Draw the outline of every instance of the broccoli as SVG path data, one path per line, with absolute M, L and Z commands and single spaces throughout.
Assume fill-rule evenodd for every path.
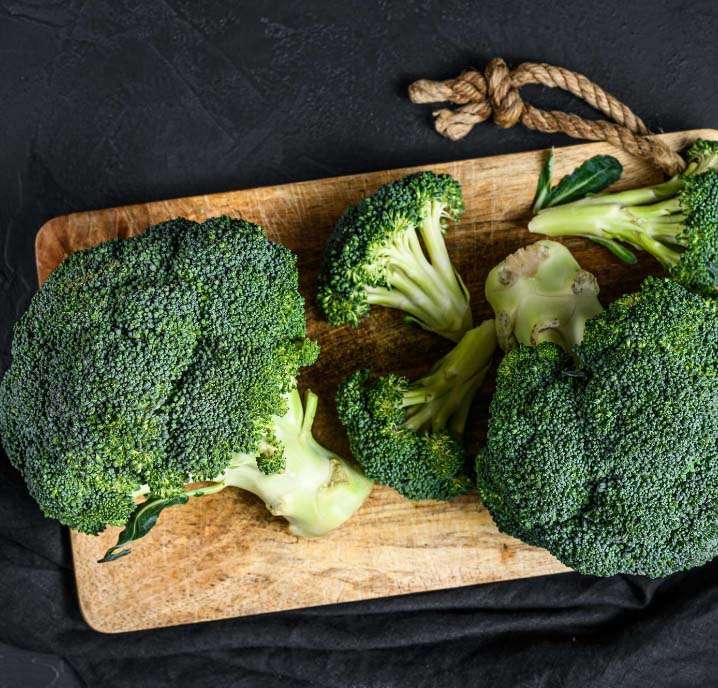
M 464 208 L 460 185 L 450 176 L 425 172 L 408 176 L 380 188 L 375 194 L 348 208 L 340 218 L 326 246 L 324 261 L 318 280 L 317 300 L 324 315 L 332 325 L 357 325 L 368 313 L 372 304 L 402 310 L 409 321 L 456 342 L 472 325 L 468 291 L 452 265 L 443 237 L 449 220 L 459 220 Z
M 299 369 L 315 362 L 319 347 L 306 337 L 304 302 L 298 290 L 297 258 L 288 250 L 268 240 L 260 226 L 220 216 L 200 224 L 182 218 L 156 225 L 138 237 L 112 241 L 69 256 L 49 277 L 15 327 L 10 368 L 0 383 L 0 431 L 7 454 L 24 476 L 30 492 L 46 515 L 84 533 L 97 534 L 108 525 L 126 525 L 119 544 L 141 537 L 154 524 L 161 509 L 232 484 L 252 491 L 265 501 L 271 512 L 286 517 L 296 535 L 316 536 L 338 526 L 360 506 L 372 486 L 366 478 L 312 439 L 311 428 L 317 401 L 310 392 L 305 412 L 295 385 Z M 189 487 L 190 483 L 212 481 L 205 487 Z
M 495 394 L 491 403 L 487 444 L 476 459 L 479 492 L 500 530 L 533 545 L 544 547 L 567 565 L 583 573 L 606 576 L 621 573 L 661 576 L 702 564 L 718 553 L 718 301 L 692 292 L 668 278 L 646 278 L 639 291 L 622 297 L 587 322 L 583 339 L 569 353 L 553 341 L 514 347 L 498 366 Z
M 718 288 L 718 141 L 697 140 L 686 152 L 687 166 L 684 172 L 661 184 L 627 191 L 592 196 L 560 206 L 541 210 L 530 222 L 529 231 L 550 236 L 582 236 L 598 241 L 620 255 L 636 259 L 622 244 L 647 252 L 657 259 L 673 278 L 688 288 L 707 295 L 715 295 Z
M 600 312 L 602 308 L 597 297 L 599 289 L 595 276 L 581 268 L 568 249 L 557 242 L 543 240 L 518 250 L 492 269 L 485 284 L 486 299 L 495 311 L 498 342 L 506 352 L 518 343 L 534 345 L 542 341 L 552 341 L 568 350 L 582 339 L 585 322 Z
M 449 353 L 438 361 L 426 375 L 413 382 L 393 373 L 374 380 L 368 370 L 358 370 L 342 383 L 337 394 L 337 408 L 340 420 L 346 428 L 352 453 L 368 477 L 377 482 L 391 487 L 412 500 L 431 499 L 446 500 L 465 493 L 472 485 L 465 471 L 465 452 L 460 440 L 472 401 L 488 370 L 497 343 L 493 319 L 469 331 Z

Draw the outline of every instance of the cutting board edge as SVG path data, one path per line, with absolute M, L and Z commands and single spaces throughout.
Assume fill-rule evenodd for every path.
M 472 582 L 454 586 L 443 586 L 382 596 L 361 597 L 340 602 L 330 602 L 308 606 L 301 605 L 240 615 L 230 613 L 210 618 L 187 619 L 175 622 L 168 621 L 149 625 L 128 625 L 120 627 L 116 625 L 106 625 L 101 621 L 95 619 L 87 604 L 78 582 L 77 576 L 74 574 L 80 612 L 85 623 L 93 630 L 104 635 L 117 635 L 159 629 L 172 628 L 187 625 L 201 624 L 234 619 L 247 619 L 288 612 L 299 611 L 303 609 L 320 609 L 339 606 L 343 608 L 377 600 L 391 600 L 411 595 L 420 595 L 436 593 L 446 590 L 457 590 L 466 589 L 479 585 L 510 583 L 514 581 L 576 573 L 555 559 L 543 570 L 538 570 L 527 575 L 520 575 L 477 582 Z M 71 541 L 75 536 L 74 531 L 70 531 Z
M 541 555 L 543 559 L 542 564 L 526 576 L 516 572 L 506 577 L 484 577 L 480 580 L 463 582 L 455 585 L 441 585 L 383 595 L 379 594 L 366 596 L 358 595 L 353 599 L 347 599 L 340 601 L 330 601 L 307 605 L 300 604 L 244 614 L 229 613 L 210 618 L 204 617 L 176 621 L 166 620 L 152 624 L 139 624 L 105 623 L 102 616 L 92 608 L 92 604 L 88 601 L 86 587 L 80 584 L 77 568 L 73 566 L 73 572 L 81 615 L 90 628 L 100 633 L 112 635 L 215 621 L 262 616 L 289 611 L 320 608 L 339 605 L 352 605 L 380 599 L 393 599 L 410 595 L 417 595 L 445 590 L 456 590 L 480 585 L 501 583 L 575 572 L 570 568 L 563 564 L 545 549 L 529 545 L 499 531 L 494 524 L 496 531 L 510 543 L 514 543 L 524 551 L 529 550 Z M 73 529 L 69 529 L 71 541 L 71 553 L 74 560 L 77 547 L 76 542 L 83 535 Z M 375 484 L 374 491 L 385 492 L 401 500 L 400 496 L 391 488 Z M 485 512 L 485 507 L 479 505 L 477 500 L 475 505 Z M 492 524 L 494 519 L 488 514 Z

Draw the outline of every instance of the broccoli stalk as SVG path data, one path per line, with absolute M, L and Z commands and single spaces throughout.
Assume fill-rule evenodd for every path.
M 447 428 L 456 437 L 462 436 L 471 404 L 487 373 L 496 344 L 491 321 L 486 321 L 480 326 L 470 330 L 452 350 L 437 362 L 427 374 L 407 385 L 402 393 L 402 405 L 405 410 L 404 427 L 416 432 L 426 431 L 437 432 Z
M 180 494 L 165 498 L 149 496 L 137 506 L 118 538 L 117 544 L 108 550 L 100 563 L 111 561 L 130 553 L 127 544 L 144 536 L 155 525 L 161 511 L 170 506 L 187 503 L 189 497 L 199 497 L 219 492 L 227 487 L 234 487 L 251 492 L 262 499 L 271 515 L 286 518 L 291 534 L 304 537 L 319 537 L 340 526 L 357 511 L 372 489 L 372 482 L 341 458 L 318 443 L 311 433 L 318 404 L 318 396 L 310 391 L 306 391 L 304 407 L 299 391 L 295 389 L 285 395 L 287 410 L 284 415 L 272 418 L 266 431 L 267 435 L 256 453 L 232 453 L 228 466 L 219 476 L 203 485 L 190 485 Z M 145 485 L 134 493 L 135 498 L 147 495 L 149 488 Z
M 357 371 L 341 384 L 337 396 L 337 407 L 340 420 L 346 428 L 352 453 L 368 477 L 377 482 L 392 487 L 409 499 L 449 499 L 466 492 L 471 483 L 465 472 L 465 453 L 460 439 L 463 433 L 471 404 L 488 371 L 496 345 L 494 321 L 490 320 L 466 333 L 459 343 L 425 375 L 412 382 L 401 376 L 389 374 L 374 380 L 368 370 Z
M 487 300 L 495 311 L 498 341 L 502 349 L 508 351 L 518 344 L 534 346 L 544 341 L 552 341 L 568 351 L 582 340 L 586 321 L 601 312 L 602 308 L 597 297 L 599 290 L 595 276 L 581 268 L 568 249 L 557 242 L 543 240 L 518 250 L 492 269 L 486 281 L 485 290 Z
M 319 398 L 312 392 L 307 390 L 304 409 L 297 389 L 287 395 L 288 411 L 284 416 L 273 418 L 274 435 L 281 446 L 284 468 L 268 474 L 263 471 L 256 455 L 248 454 L 233 454 L 229 466 L 219 479 L 222 486 L 232 486 L 252 492 L 263 500 L 271 514 L 285 518 L 289 523 L 289 531 L 297 536 L 312 537 L 321 536 L 338 527 L 354 514 L 371 491 L 372 483 L 352 466 L 317 442 L 311 432 Z
M 718 143 L 701 140 L 695 143 L 686 154 L 688 163 L 684 172 L 661 184 L 609 194 L 598 195 L 540 211 L 529 223 L 529 231 L 550 236 L 583 236 L 620 250 L 621 243 L 648 252 L 678 281 L 690 288 L 706 294 L 716 293 L 718 286 Z
M 317 300 L 327 320 L 333 325 L 358 325 L 374 304 L 403 311 L 407 320 L 456 342 L 472 325 L 468 292 L 453 266 L 443 237 L 450 220 L 457 220 L 464 210 L 460 186 L 449 176 L 426 172 L 409 176 L 386 185 L 356 205 L 348 208 L 339 220 L 328 242 L 323 265 L 319 276 Z
M 407 319 L 423 328 L 455 341 L 471 326 L 471 314 L 467 306 L 467 294 L 454 269 L 448 254 L 443 235 L 443 224 L 448 216 L 445 203 L 430 198 L 426 203 L 419 228 L 403 226 L 376 256 L 383 264 L 380 268 L 387 286 L 365 286 L 367 304 L 394 308 L 405 312 Z M 418 236 L 423 240 L 429 260 L 425 256 Z

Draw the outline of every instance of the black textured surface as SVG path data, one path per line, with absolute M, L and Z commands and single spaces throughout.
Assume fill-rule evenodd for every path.
M 581 71 L 627 102 L 656 130 L 718 126 L 718 7 L 710 0 L 687 2 L 379 2 L 253 2 L 169 0 L 0 0 L 0 369 L 8 365 L 10 326 L 34 292 L 33 238 L 41 223 L 57 214 L 124 203 L 564 144 L 565 139 L 484 125 L 461 143 L 451 144 L 432 132 L 428 109 L 408 104 L 404 89 L 414 77 L 451 77 L 461 68 L 500 55 L 514 63 L 527 59 L 548 61 Z M 81 619 L 75 597 L 67 535 L 57 524 L 43 519 L 3 456 L 0 460 L 0 687 L 138 686 L 385 687 L 412 686 L 718 686 L 718 593 L 716 564 L 659 582 L 634 578 L 594 579 L 573 574 L 344 606 L 111 637 L 90 632 Z M 543 104 L 587 110 L 558 94 L 527 88 L 526 95 Z

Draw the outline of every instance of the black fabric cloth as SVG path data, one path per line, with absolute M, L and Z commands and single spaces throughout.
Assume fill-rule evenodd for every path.
M 552 62 L 583 72 L 633 107 L 652 128 L 669 130 L 718 126 L 718 8 L 714 2 L 471 2 L 451 0 L 320 2 L 149 0 L 0 0 L 0 368 L 8 366 L 11 326 L 36 289 L 32 242 L 39 225 L 53 216 L 75 210 L 566 144 L 570 140 L 484 124 L 459 143 L 450 143 L 433 132 L 428 108 L 411 105 L 405 96 L 406 85 L 418 77 L 446 78 L 492 57 Z M 596 579 L 572 574 L 117 636 L 98 635 L 83 623 L 76 599 L 67 531 L 42 516 L 4 456 L 0 459 L 0 686 L 31 688 L 35 686 L 351 687 L 550 686 L 718 686 L 718 592 L 716 563 L 659 582 L 627 577 Z M 566 96 L 533 88 L 524 92 L 537 103 L 591 113 Z

